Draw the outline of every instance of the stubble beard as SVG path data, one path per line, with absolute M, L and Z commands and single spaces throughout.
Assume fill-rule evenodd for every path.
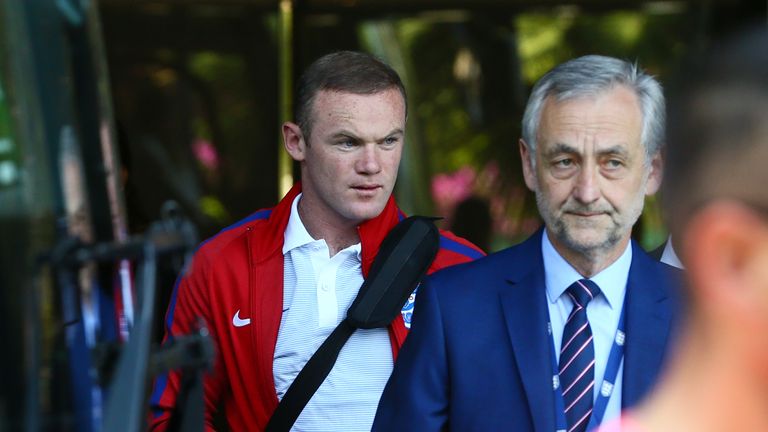
M 592 206 L 569 203 L 565 204 L 558 209 L 552 210 L 551 203 L 543 193 L 536 191 L 535 195 L 538 209 L 548 231 L 557 241 L 570 250 L 591 260 L 611 252 L 631 230 L 634 224 L 641 215 L 644 204 L 644 194 L 639 191 L 624 214 L 620 213 L 617 209 L 608 203 L 601 206 Z M 606 216 L 610 218 L 610 227 L 595 226 L 593 230 L 605 232 L 591 241 L 579 239 L 574 234 L 575 227 L 568 223 L 563 216 L 567 212 L 590 212 L 598 210 L 604 212 Z

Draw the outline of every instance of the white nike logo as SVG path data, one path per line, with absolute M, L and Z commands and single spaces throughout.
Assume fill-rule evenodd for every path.
M 240 310 L 238 310 L 233 317 L 232 322 L 235 327 L 240 327 L 248 325 L 252 322 L 250 318 L 245 319 L 241 319 L 239 315 Z

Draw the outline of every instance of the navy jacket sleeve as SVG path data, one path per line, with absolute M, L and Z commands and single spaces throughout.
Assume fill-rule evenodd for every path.
M 410 333 L 399 354 L 393 373 L 386 386 L 377 411 L 372 431 L 419 431 L 424 432 L 441 430 L 447 428 L 448 414 L 448 378 L 445 343 L 442 318 L 435 290 L 426 280 L 418 289 L 417 300 Z

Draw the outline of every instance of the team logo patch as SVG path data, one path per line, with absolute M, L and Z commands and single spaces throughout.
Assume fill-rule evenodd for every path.
M 406 329 L 410 329 L 411 325 L 412 316 L 415 304 L 415 300 L 416 294 L 418 290 L 419 284 L 409 296 L 405 304 L 401 310 L 401 312 Z

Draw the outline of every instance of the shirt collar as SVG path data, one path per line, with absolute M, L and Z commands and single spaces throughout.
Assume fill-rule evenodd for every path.
M 681 269 L 685 268 L 684 267 L 676 253 L 673 247 L 671 236 L 669 236 L 662 254 L 660 261 L 664 263 L 675 267 Z
M 291 210 L 288 222 L 284 234 L 284 240 L 282 252 L 285 254 L 291 250 L 316 241 L 307 231 L 298 213 L 298 203 L 302 196 L 301 192 L 294 199 L 291 206 Z
M 284 239 L 282 251 L 283 255 L 296 248 L 312 243 L 321 243 L 325 246 L 326 244 L 324 239 L 316 240 L 309 234 L 298 213 L 298 205 L 303 193 L 299 193 L 294 199 L 291 206 L 291 210 L 288 222 L 284 234 Z M 361 244 L 357 243 L 346 248 L 342 251 L 351 251 L 355 253 L 359 262 L 361 259 Z
M 583 278 L 574 267 L 563 258 L 556 250 L 548 238 L 548 232 L 546 229 L 542 237 L 542 251 L 545 273 L 545 283 L 550 303 L 555 303 L 570 285 Z M 630 240 L 621 256 L 604 270 L 589 279 L 596 283 L 600 288 L 611 309 L 619 302 L 625 289 L 632 260 L 632 249 Z

